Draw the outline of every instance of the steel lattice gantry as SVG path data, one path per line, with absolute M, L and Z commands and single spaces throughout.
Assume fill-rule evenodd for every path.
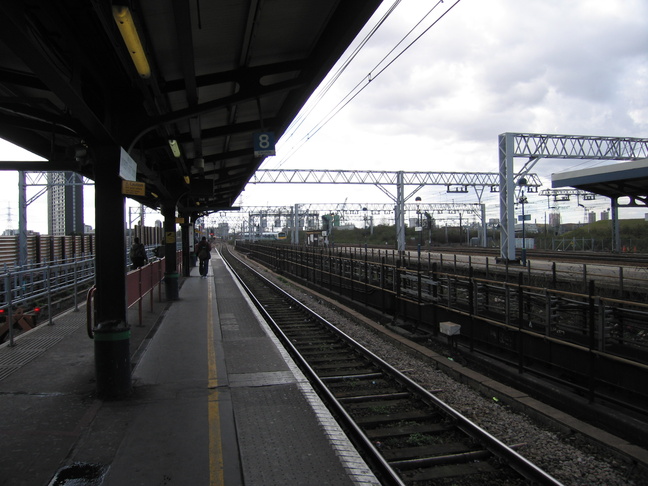
M 501 258 L 508 260 L 515 260 L 515 233 L 514 200 L 516 182 L 526 186 L 524 179 L 528 178 L 527 173 L 541 158 L 564 159 L 599 160 L 636 160 L 648 157 L 648 139 L 597 136 L 512 133 L 508 132 L 499 135 L 498 141 L 499 151 L 499 176 L 501 243 Z M 514 170 L 514 157 L 527 157 L 527 164 L 516 174 Z
M 18 231 L 18 246 L 19 250 L 18 259 L 18 264 L 21 266 L 27 264 L 27 207 L 55 186 L 73 187 L 83 185 L 93 185 L 90 180 L 81 176 L 74 172 L 34 172 L 18 171 Z M 37 187 L 41 187 L 35 195 L 27 199 L 27 186 Z M 79 222 L 83 221 L 82 213 L 79 217 Z M 51 222 L 51 215 L 48 216 Z M 80 210 L 83 211 L 82 204 Z
M 500 185 L 499 175 L 495 173 L 425 172 L 347 170 L 317 170 L 269 169 L 267 170 L 257 170 L 249 183 L 289 183 L 372 184 L 376 186 L 395 202 L 395 219 L 397 235 L 397 247 L 400 252 L 405 251 L 405 202 L 426 185 L 442 185 L 447 187 L 449 192 L 468 192 L 468 187 L 474 187 L 479 201 L 485 187 L 490 187 L 491 192 L 498 192 Z M 542 183 L 536 174 L 528 174 L 527 186 L 532 187 L 539 187 Z M 482 244 L 486 245 L 486 236 L 485 215 L 482 211 Z M 405 185 L 412 185 L 416 186 L 411 193 L 406 196 L 404 190 Z M 396 185 L 396 196 L 392 195 L 385 186 Z
M 478 172 L 423 172 L 389 171 L 349 170 L 272 169 L 261 169 L 256 171 L 248 183 L 321 183 L 344 184 L 373 184 L 378 186 L 398 184 L 398 176 L 402 174 L 404 184 L 421 186 L 428 185 L 444 185 L 450 187 L 499 187 L 498 173 Z M 534 175 L 529 185 L 540 182 Z
M 568 201 L 570 196 L 583 197 L 584 200 L 592 200 L 596 198 L 596 194 L 591 192 L 579 190 L 577 189 L 570 188 L 566 189 L 549 189 L 543 190 L 538 194 L 541 196 L 557 198 L 560 197 L 566 197 Z

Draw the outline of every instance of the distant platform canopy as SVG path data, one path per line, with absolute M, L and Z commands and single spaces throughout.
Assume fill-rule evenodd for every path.
M 622 204 L 626 206 L 648 206 L 648 158 L 635 161 L 620 163 L 598 167 L 552 174 L 552 188 L 571 187 L 616 199 L 626 197 L 630 198 L 630 204 Z

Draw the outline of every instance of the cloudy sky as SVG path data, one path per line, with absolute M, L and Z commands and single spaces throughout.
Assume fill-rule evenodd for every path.
M 497 136 L 509 132 L 648 137 L 648 2 L 642 0 L 478 0 L 444 1 L 403 0 L 323 96 L 305 107 L 299 126 L 287 132 L 277 146 L 277 156 L 267 158 L 261 168 L 454 172 L 498 172 Z M 290 205 L 307 202 L 387 203 L 390 199 L 374 186 L 249 184 L 237 204 L 246 205 Z M 601 165 L 591 161 L 561 161 L 543 160 L 533 168 L 549 189 L 551 173 Z M 442 186 L 427 186 L 417 193 L 425 202 L 477 202 L 476 194 L 446 194 Z M 0 213 L 0 226 L 5 223 L 8 204 L 17 209 L 17 199 L 8 198 L 17 182 L 3 177 Z M 547 197 L 531 196 L 528 211 L 540 223 L 548 211 Z M 564 221 L 579 222 L 585 214 L 575 200 L 560 207 Z M 499 218 L 498 199 L 485 194 L 489 218 Z M 387 0 L 366 28 L 372 28 L 395 2 Z M 609 201 L 602 199 L 586 204 L 597 214 L 609 206 Z M 621 210 L 621 217 L 642 217 L 646 210 Z M 420 38 L 395 60 L 395 56 L 422 34 Z M 30 230 L 38 217 L 28 213 Z M 0 158 L 9 158 L 0 150 Z
M 465 0 L 440 4 L 426 17 L 436 2 L 416 0 L 403 1 L 300 126 L 296 134 L 282 139 L 276 157 L 267 158 L 262 168 L 301 168 L 449 172 L 498 172 L 497 138 L 500 133 L 511 132 L 648 137 L 648 2 L 641 0 Z M 243 204 L 287 204 L 310 201 L 386 202 L 390 199 L 374 186 L 303 186 L 249 185 L 242 198 Z M 598 165 L 597 161 L 542 161 L 533 169 L 545 182 L 544 188 L 550 188 L 550 173 Z M 447 194 L 442 186 L 429 186 L 416 193 L 426 202 L 478 202 L 474 191 L 466 195 Z M 422 18 L 420 26 L 393 52 L 398 53 L 449 10 L 450 11 L 382 72 L 394 55 L 379 63 Z M 543 223 L 548 206 L 546 197 L 529 197 L 534 218 Z M 367 86 L 320 129 L 332 109 L 358 86 Z M 584 219 L 576 200 L 560 209 L 574 222 Z M 487 199 L 490 217 L 500 217 L 497 196 Z M 586 203 L 597 213 L 609 206 L 609 199 Z M 393 4 L 387 0 L 380 13 Z M 380 14 L 369 25 L 374 26 Z

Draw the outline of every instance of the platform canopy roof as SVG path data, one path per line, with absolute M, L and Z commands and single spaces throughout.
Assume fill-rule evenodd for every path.
M 617 198 L 627 197 L 632 201 L 630 205 L 639 205 L 644 206 L 648 201 L 648 158 L 634 161 L 613 164 L 598 167 L 552 174 L 552 187 L 572 187 L 616 199 Z
M 272 132 L 278 140 L 304 104 L 380 4 L 382 0 L 226 0 L 222 1 L 190 0 L 3 0 L 0 5 L 0 136 L 48 160 L 40 163 L 1 162 L 0 170 L 74 171 L 94 180 L 96 147 L 119 145 L 137 162 L 137 181 L 146 183 L 146 194 L 135 198 L 150 207 L 158 207 L 161 200 L 177 201 L 180 210 L 200 213 L 229 208 L 264 159 L 254 154 L 253 133 Z M 125 39 L 140 38 L 141 47 L 126 46 Z M 169 140 L 177 141 L 181 156 L 174 156 Z M 131 21 L 137 35 L 121 31 Z

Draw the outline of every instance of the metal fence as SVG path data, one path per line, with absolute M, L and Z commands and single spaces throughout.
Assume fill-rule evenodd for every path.
M 95 285 L 95 256 L 80 256 L 64 260 L 41 263 L 31 263 L 21 267 L 5 267 L 4 271 L 0 272 L 0 343 L 8 340 L 13 347 L 16 329 L 28 330 L 36 326 L 39 319 L 47 318 L 51 324 L 54 315 L 60 311 L 69 308 L 78 310 L 80 297 L 85 302 L 81 296 Z M 158 286 L 158 300 L 162 300 L 160 285 L 164 277 L 164 258 L 158 259 L 151 255 L 149 263 L 142 268 L 128 272 L 125 266 L 127 307 L 131 307 L 137 304 L 139 311 L 139 324 L 142 320 L 143 297 L 149 295 L 152 307 L 153 291 Z M 176 254 L 177 270 L 181 274 L 182 266 L 181 251 Z
M 95 264 L 94 257 L 78 257 L 59 262 L 55 262 L 39 265 L 33 264 L 7 271 L 0 275 L 0 340 L 6 337 L 13 346 L 14 332 L 14 325 L 18 324 L 25 329 L 34 326 L 44 307 L 51 323 L 55 302 L 65 299 L 71 299 L 71 305 L 78 311 L 78 296 L 80 292 L 88 288 L 94 283 L 95 273 Z

